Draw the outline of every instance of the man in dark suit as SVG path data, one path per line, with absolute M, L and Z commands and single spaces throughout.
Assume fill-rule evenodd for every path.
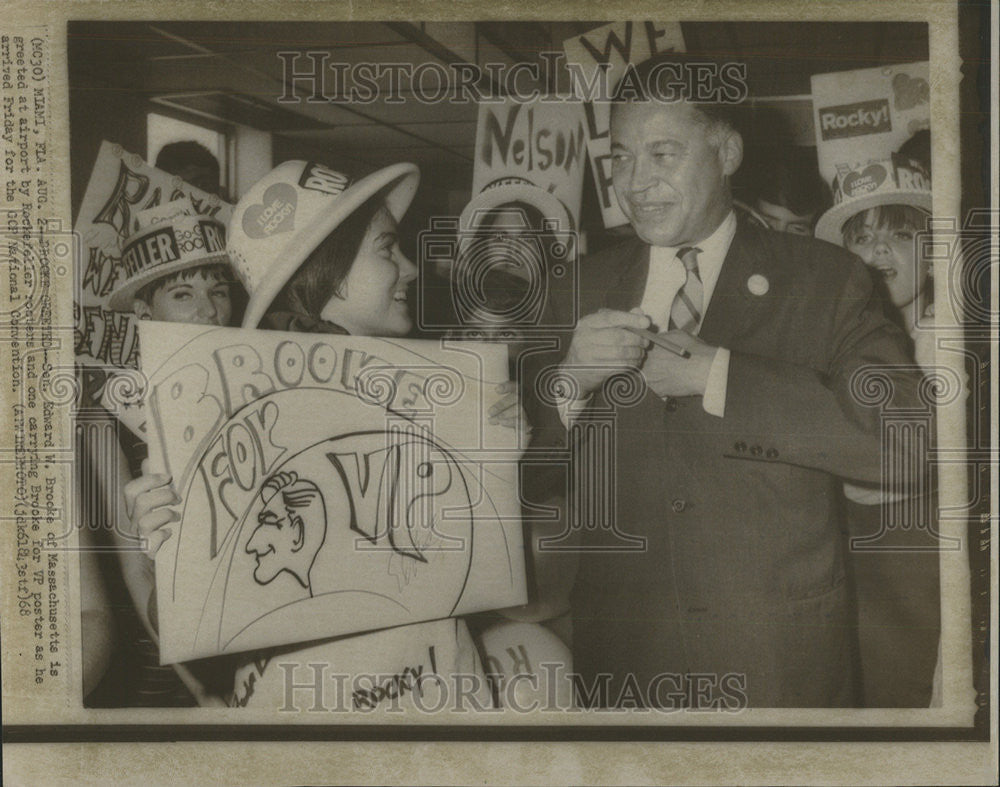
M 614 190 L 639 238 L 586 260 L 581 269 L 580 318 L 559 370 L 565 382 L 558 418 L 539 425 L 539 444 L 563 427 L 611 414 L 616 437 L 613 449 L 616 526 L 580 529 L 582 550 L 572 601 L 573 647 L 578 699 L 583 705 L 708 708 L 849 706 L 856 703 L 856 671 L 838 506 L 839 477 L 880 481 L 883 456 L 880 422 L 882 407 L 916 405 L 918 378 L 909 366 L 906 338 L 885 319 L 863 263 L 833 245 L 741 224 L 733 213 L 728 180 L 742 162 L 742 140 L 722 106 L 660 100 L 620 100 L 613 106 L 611 128 Z M 626 403 L 608 381 L 639 371 L 646 390 Z M 691 357 L 682 357 L 633 332 L 652 328 Z M 642 548 L 622 551 L 622 532 L 637 539 Z

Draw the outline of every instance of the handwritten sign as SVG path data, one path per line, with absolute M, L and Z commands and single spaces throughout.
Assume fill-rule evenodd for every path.
M 926 61 L 908 64 L 815 75 L 812 79 L 812 90 L 815 136 L 820 173 L 828 185 L 840 171 L 859 168 L 869 161 L 886 159 L 917 131 L 930 127 L 930 98 L 929 65 Z
M 506 378 L 506 351 L 494 345 L 466 344 L 444 349 L 436 342 L 403 341 L 142 322 L 142 369 L 150 378 L 147 392 L 152 470 L 169 474 L 180 497 L 181 522 L 156 558 L 161 654 L 164 663 L 383 628 L 524 603 L 525 585 L 516 474 L 516 431 L 488 424 L 487 410 L 496 399 L 495 385 Z
M 104 140 L 100 148 L 74 228 L 83 246 L 79 263 L 75 335 L 75 352 L 79 362 L 124 367 L 136 365 L 136 321 L 131 315 L 107 310 L 107 302 L 122 262 L 121 256 L 122 246 L 135 227 L 136 215 L 141 211 L 186 197 L 198 214 L 214 217 L 224 224 L 229 222 L 232 206 L 168 173 L 147 164 L 137 155 L 126 152 L 118 145 Z
M 686 51 L 680 24 L 676 22 L 629 22 L 611 23 L 566 40 L 563 44 L 573 93 L 579 100 L 586 101 L 585 110 L 588 126 L 588 154 L 605 227 L 614 227 L 629 223 L 615 197 L 611 177 L 610 127 L 610 100 L 628 64 L 636 65 L 659 53 L 669 51 L 682 52 Z
M 479 109 L 472 193 L 477 194 L 504 178 L 519 177 L 555 196 L 563 203 L 578 227 L 581 202 L 587 139 L 587 130 L 582 104 L 574 102 L 525 102 L 509 101 L 499 104 L 481 104 Z

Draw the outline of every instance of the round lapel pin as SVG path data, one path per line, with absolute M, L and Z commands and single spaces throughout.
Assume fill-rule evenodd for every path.
M 770 285 L 768 279 L 762 275 L 758 274 L 753 274 L 748 278 L 747 283 L 748 290 L 754 295 L 759 296 L 763 296 L 769 291 Z

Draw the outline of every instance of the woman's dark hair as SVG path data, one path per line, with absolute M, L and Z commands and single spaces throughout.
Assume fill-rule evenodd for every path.
M 384 191 L 380 191 L 357 208 L 322 241 L 309 255 L 273 301 L 269 311 L 285 311 L 306 315 L 318 320 L 321 312 L 332 296 L 340 297 L 341 287 L 353 264 L 369 226 L 377 213 L 384 205 Z
M 866 220 L 871 220 L 876 228 L 886 228 L 891 230 L 902 229 L 911 229 L 915 231 L 920 231 L 926 229 L 926 222 L 929 215 L 926 211 L 913 206 L 900 204 L 892 204 L 878 206 L 861 211 L 850 218 L 842 225 L 842 234 L 845 242 L 863 228 Z

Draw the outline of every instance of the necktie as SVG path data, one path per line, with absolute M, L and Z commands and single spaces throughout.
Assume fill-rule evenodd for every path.
M 684 247 L 678 251 L 677 256 L 685 268 L 686 278 L 675 297 L 671 307 L 670 320 L 670 327 L 686 331 L 690 333 L 696 333 L 700 324 L 703 308 L 703 285 L 697 268 L 697 256 L 701 249 L 694 247 Z

